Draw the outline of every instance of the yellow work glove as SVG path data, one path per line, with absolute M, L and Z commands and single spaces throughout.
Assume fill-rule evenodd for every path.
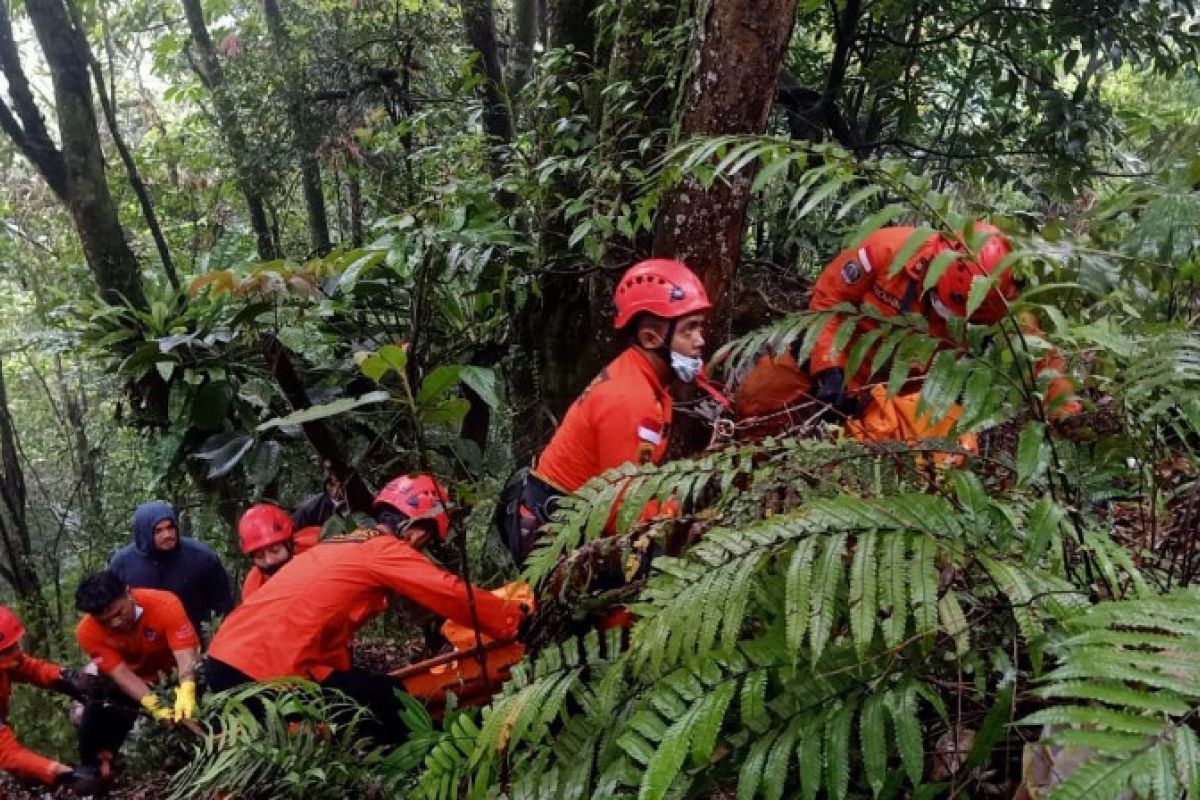
M 172 715 L 170 711 L 160 706 L 158 698 L 152 691 L 143 696 L 140 702 L 143 709 L 152 717 L 157 721 L 171 721 Z
M 192 719 L 197 708 L 196 687 L 195 680 L 183 680 L 176 689 L 173 719 L 175 723 L 185 719 Z

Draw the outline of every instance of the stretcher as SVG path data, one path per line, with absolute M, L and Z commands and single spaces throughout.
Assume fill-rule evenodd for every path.
M 514 637 L 494 641 L 481 634 L 481 645 L 474 629 L 449 621 L 443 624 L 441 632 L 454 648 L 452 652 L 440 655 L 390 672 L 388 676 L 402 685 L 406 693 L 423 703 L 435 714 L 444 709 L 449 695 L 453 693 L 459 706 L 485 705 L 510 676 L 510 669 L 525 656 L 525 646 Z M 518 580 L 491 592 L 504 601 L 519 603 L 531 610 L 534 604 L 533 591 L 527 583 Z

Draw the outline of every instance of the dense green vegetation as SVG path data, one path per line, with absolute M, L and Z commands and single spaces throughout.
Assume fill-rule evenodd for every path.
M 680 459 L 599 479 L 580 492 L 527 572 L 540 579 L 579 547 L 666 550 L 621 598 L 548 596 L 543 645 L 486 710 L 452 710 L 443 721 L 410 707 L 411 742 L 399 751 L 363 753 L 351 730 L 288 735 L 281 716 L 226 742 L 174 742 L 175 798 L 227 791 L 250 797 L 870 797 L 1011 796 L 1031 773 L 1021 754 L 1087 748 L 1052 797 L 1200 797 L 1200 561 L 1196 443 L 1200 440 L 1200 86 L 1197 19 L 1191 3 L 928 2 L 768 0 L 330 0 L 321 3 L 221 0 L 32 0 L 0 8 L 2 223 L 0 252 L 0 600 L 23 610 L 33 652 L 73 659 L 74 583 L 128 539 L 132 507 L 158 496 L 184 510 L 184 526 L 244 568 L 233 526 L 244 507 L 264 497 L 292 506 L 334 474 L 359 512 L 382 481 L 403 471 L 432 470 L 453 486 L 463 520 L 446 562 L 484 584 L 514 573 L 488 524 L 502 480 L 542 446 L 568 404 L 618 346 L 610 336 L 612 283 L 637 258 L 678 255 L 703 276 L 718 305 L 710 331 L 718 377 L 733 381 L 764 346 L 811 340 L 827 317 L 804 312 L 806 287 L 827 258 L 882 225 L 904 223 L 961 235 L 971 219 L 991 219 L 1012 237 L 1025 290 L 1019 309 L 1040 317 L 1046 339 L 1024 337 L 1012 321 L 970 333 L 967 357 L 941 358 L 918 320 L 898 317 L 877 337 L 898 386 L 914 361 L 931 366 L 921 396 L 936 415 L 960 401 L 984 451 L 959 469 L 934 470 L 919 446 L 864 447 L 823 428 L 707 451 L 681 440 Z M 1066 355 L 1086 410 L 1063 424 L 1048 421 L 1032 366 L 1050 345 Z M 70 757 L 65 715 L 45 697 L 20 693 L 14 718 L 29 743 Z M 638 618 L 627 638 L 579 633 L 573 610 L 627 600 Z M 598 537 L 620 495 L 626 510 L 674 493 L 685 514 L 647 526 L 622 512 L 617 538 Z M 226 721 L 246 717 L 235 697 L 211 712 Z

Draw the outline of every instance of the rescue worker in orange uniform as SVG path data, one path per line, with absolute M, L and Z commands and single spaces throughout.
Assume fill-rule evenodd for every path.
M 1016 284 L 1009 269 L 999 267 L 1012 248 L 998 228 L 986 223 L 975 223 L 973 230 L 986 236 L 973 258 L 963 257 L 951 263 L 928 292 L 925 288 L 926 271 L 937 256 L 947 250 L 963 251 L 962 245 L 935 233 L 926 239 L 900 269 L 892 275 L 894 259 L 917 229 L 901 226 L 882 228 L 869 235 L 858 247 L 843 251 L 827 265 L 815 283 L 808 309 L 822 312 L 847 303 L 888 318 L 911 313 L 925 316 L 930 334 L 954 346 L 947 324 L 949 319 L 966 317 L 969 323 L 996 324 L 1007 314 L 1009 303 L 1016 298 Z M 855 340 L 880 326 L 869 314 L 857 317 L 851 339 L 839 350 L 834 346 L 838 330 L 847 317 L 836 312 L 821 330 L 805 370 L 795 363 L 800 339 L 781 357 L 763 356 L 739 386 L 734 402 L 735 412 L 743 418 L 767 416 L 810 395 L 848 418 L 860 415 L 870 403 L 864 391 L 877 377 L 871 374 L 873 349 L 867 353 L 855 375 L 846 376 L 844 369 Z M 1053 417 L 1065 417 L 1080 411 L 1070 380 L 1062 376 L 1066 363 L 1055 353 L 1042 358 L 1035 366 L 1036 372 L 1056 371 L 1047 388 L 1045 402 Z M 995 277 L 994 284 L 979 307 L 967 317 L 967 303 L 974 277 Z M 1019 320 L 1027 333 L 1041 334 L 1031 316 Z
M 273 575 L 296 555 L 309 549 L 319 541 L 321 527 L 311 526 L 294 532 L 292 517 L 280 507 L 270 503 L 262 503 L 253 506 L 245 512 L 239 521 L 238 530 L 242 553 L 251 557 L 253 564 L 242 584 L 241 599 L 243 603 Z
M 105 769 L 119 750 L 141 711 L 160 722 L 175 722 L 193 718 L 197 707 L 196 668 L 199 662 L 200 640 L 180 600 L 172 592 L 129 587 L 113 572 L 106 570 L 85 577 L 76 591 L 76 608 L 85 614 L 75 630 L 79 647 L 93 659 L 101 675 L 108 679 L 102 690 L 86 696 L 79 732 L 80 758 L 84 764 Z M 173 707 L 164 707 L 152 687 L 162 674 L 176 669 L 178 678 Z
M 521 484 L 509 483 L 514 490 L 509 506 L 499 520 L 506 543 L 518 564 L 525 562 L 540 529 L 550 518 L 559 498 L 576 491 L 589 480 L 623 464 L 660 464 L 666 452 L 672 415 L 672 398 L 668 390 L 673 382 L 698 383 L 709 391 L 703 376 L 704 321 L 712 306 L 700 279 L 682 262 L 662 258 L 639 262 L 623 275 L 615 292 L 616 315 L 613 326 L 628 339 L 628 347 L 599 374 L 568 410 L 561 424 Z
M 40 783 L 48 787 L 67 787 L 77 794 L 91 794 L 99 790 L 98 775 L 95 770 L 85 766 L 73 767 L 40 755 L 22 746 L 8 725 L 9 707 L 13 683 L 22 683 L 59 692 L 77 698 L 81 697 L 79 679 L 74 671 L 30 656 L 23 651 L 21 643 L 26 631 L 19 618 L 8 608 L 0 605 L 0 769 L 22 780 Z
M 328 538 L 296 557 L 224 620 L 209 649 L 206 674 L 210 688 L 217 692 L 250 682 L 289 677 L 304 678 L 343 692 L 371 711 L 375 721 L 368 733 L 380 741 L 397 742 L 405 737 L 395 685 L 388 677 L 351 667 L 350 643 L 354 635 L 369 620 L 384 610 L 389 595 L 397 595 L 461 624 L 472 625 L 467 583 L 434 564 L 421 551 L 436 538 L 444 541 L 449 531 L 448 492 L 432 478 L 425 475 L 393 479 L 374 500 L 374 527 Z M 518 603 L 507 603 L 483 589 L 473 588 L 473 600 L 480 630 L 496 640 L 515 636 L 524 613 Z

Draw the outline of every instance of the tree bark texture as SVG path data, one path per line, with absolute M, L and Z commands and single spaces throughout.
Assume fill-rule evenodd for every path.
M 529 79 L 533 64 L 535 47 L 539 37 L 539 0 L 514 0 L 514 46 L 509 72 L 509 85 L 511 92 L 516 93 L 526 85 Z
M 695 45 L 696 61 L 684 90 L 680 138 L 696 135 L 757 134 L 764 132 L 775 94 L 779 72 L 794 18 L 796 0 L 708 0 L 702 6 Z M 702 277 L 709 295 L 719 307 L 724 301 L 738 266 L 752 172 L 745 170 L 732 178 L 719 180 L 706 190 L 695 179 L 685 179 L 664 204 L 656 221 L 655 254 L 682 259 Z M 722 326 L 715 326 L 719 336 Z
M 317 122 L 309 111 L 305 86 L 298 70 L 288 71 L 286 82 L 287 99 L 293 134 L 294 146 L 300 160 L 301 182 L 307 213 L 310 247 L 315 255 L 324 256 L 332 249 L 327 211 L 323 194 L 320 165 L 315 154 L 316 146 Z M 281 68 L 286 70 L 292 51 L 289 35 L 277 0 L 263 0 L 262 4 L 272 42 Z
M 192 39 L 199 56 L 198 70 L 204 83 L 211 93 L 218 126 L 234 161 L 236 180 L 245 199 L 259 258 L 265 262 L 279 257 L 268 220 L 263 198 L 258 189 L 251 165 L 247 163 L 248 143 L 232 101 L 225 89 L 223 71 L 205 21 L 200 0 L 182 0 Z
M 483 131 L 493 143 L 509 143 L 514 137 L 513 114 L 506 88 L 497 42 L 495 19 L 492 0 L 461 0 L 461 8 L 467 40 L 478 56 L 475 67 L 482 80 L 483 108 Z
M 0 476 L 0 498 L 4 511 L 0 518 L 0 544 L 3 548 L 6 564 L 0 564 L 0 576 L 8 583 L 27 612 L 25 621 L 31 640 L 30 645 L 47 644 L 49 640 L 50 609 L 45 597 L 40 576 L 35 563 L 26 512 L 27 495 L 16 432 L 9 409 L 2 362 L 0 362 L 0 462 L 3 466 L 3 472 Z
M 126 172 L 127 178 L 138 200 L 145 221 L 154 241 L 165 274 L 172 287 L 177 291 L 181 288 L 169 249 L 156 214 L 151 198 L 130 151 L 120 131 L 114 104 L 115 97 L 111 94 L 105 84 L 103 72 L 98 61 L 89 50 L 88 60 L 99 102 L 110 134 Z M 84 27 L 76 3 L 67 0 L 67 8 L 77 29 L 83 31 Z
M 550 0 L 547 8 L 548 16 L 548 45 L 553 48 L 572 47 L 576 52 L 589 59 L 593 57 L 596 35 L 595 12 L 598 6 L 597 0 Z
M 61 150 L 65 166 L 68 203 L 88 263 L 103 298 L 108 302 L 142 308 L 146 306 L 137 259 L 127 242 L 118 218 L 117 208 L 106 183 L 105 166 L 91 94 L 89 71 L 90 51 L 82 34 L 72 23 L 62 0 L 27 0 L 26 9 L 50 69 L 60 134 Z
M 22 153 L 39 172 L 64 206 L 69 205 L 66 178 L 66 165 L 56 143 L 51 138 L 46 128 L 44 119 L 36 103 L 21 61 L 13 34 L 9 5 L 0 1 L 0 69 L 4 74 L 16 114 L 0 99 L 0 124 Z

